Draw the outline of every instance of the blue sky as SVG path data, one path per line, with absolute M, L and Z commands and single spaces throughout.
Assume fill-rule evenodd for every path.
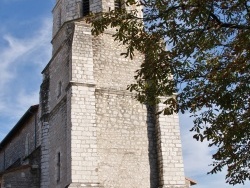
M 56 0 L 0 0 L 0 84 L 0 140 L 2 140 L 7 133 L 24 113 L 30 105 L 37 104 L 39 96 L 39 88 L 41 81 L 41 72 L 51 57 L 51 46 L 50 42 L 51 38 L 52 18 L 51 11 Z M 199 183 L 194 188 L 227 188 L 234 187 L 224 183 L 225 172 L 215 175 L 205 175 L 212 168 L 208 166 L 211 162 L 211 157 L 212 149 L 207 147 L 207 143 L 200 143 L 192 139 L 192 134 L 187 130 L 191 129 L 192 121 L 187 114 L 180 117 L 181 132 L 183 148 L 185 171 L 186 176 L 191 178 Z M 245 185 L 233 186 L 236 188 L 241 188 L 250 187 L 250 181 Z

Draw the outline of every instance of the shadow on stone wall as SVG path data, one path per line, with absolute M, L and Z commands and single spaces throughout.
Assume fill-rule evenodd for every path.
M 148 153 L 150 169 L 150 188 L 158 188 L 159 184 L 159 177 L 158 160 L 157 149 L 156 124 L 155 111 L 155 107 L 149 106 L 147 106 L 147 132 L 149 144 L 148 145 Z

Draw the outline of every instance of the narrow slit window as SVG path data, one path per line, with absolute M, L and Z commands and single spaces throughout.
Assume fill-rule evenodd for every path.
M 59 98 L 61 96 L 62 92 L 62 82 L 60 80 L 58 83 L 57 94 L 57 98 Z
M 28 156 L 29 154 L 30 147 L 30 143 L 29 136 L 30 138 L 29 134 L 29 132 L 26 136 L 25 145 L 25 156 Z
M 57 154 L 57 182 L 61 181 L 60 180 L 61 166 L 61 156 L 59 151 Z
M 120 10 L 122 7 L 122 1 L 120 0 L 115 0 L 114 3 L 115 6 L 115 10 Z
M 83 16 L 84 16 L 88 15 L 90 11 L 89 2 L 89 0 L 83 0 L 83 4 L 82 2 L 83 6 L 82 10 Z
M 61 9 L 59 9 L 57 19 L 57 27 L 60 28 L 61 26 Z

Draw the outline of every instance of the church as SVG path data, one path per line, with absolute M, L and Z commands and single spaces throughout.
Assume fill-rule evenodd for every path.
M 137 53 L 132 61 L 119 55 L 126 49 L 112 39 L 114 31 L 108 28 L 104 34 L 96 37 L 91 35 L 91 26 L 84 21 L 88 12 L 96 12 L 107 11 L 121 5 L 114 0 L 56 0 L 53 10 L 52 55 L 51 59 L 42 71 L 43 79 L 40 88 L 40 95 L 39 104 L 31 106 L 1 142 L 0 147 L 0 188 L 187 188 L 197 183 L 185 177 L 184 172 L 178 115 L 176 114 L 170 116 L 156 115 L 156 109 L 162 108 L 163 104 L 153 107 L 141 104 L 133 98 L 133 94 L 126 89 L 128 85 L 134 82 L 134 74 L 144 60 L 144 55 Z M 140 12 L 142 7 L 136 7 Z M 125 7 L 128 11 L 132 7 Z

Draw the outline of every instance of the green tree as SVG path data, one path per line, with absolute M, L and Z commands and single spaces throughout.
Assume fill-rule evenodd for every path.
M 126 6 L 138 7 L 142 6 L 144 16 L 140 18 L 138 10 L 127 11 L 123 8 L 113 10 L 90 17 L 89 21 L 93 24 L 93 34 L 98 35 L 109 27 L 117 28 L 113 35 L 115 40 L 120 42 L 126 46 L 127 51 L 122 54 L 127 57 L 133 58 L 135 50 L 146 54 L 146 60 L 137 72 L 135 77 L 136 83 L 128 86 L 129 90 L 136 91 L 136 98 L 141 102 L 151 104 L 159 104 L 161 96 L 169 96 L 164 102 L 167 107 L 161 112 L 167 115 L 179 112 L 183 113 L 190 112 L 194 118 L 194 124 L 191 130 L 195 132 L 194 138 L 201 141 L 205 139 L 209 141 L 209 146 L 216 146 L 217 150 L 212 156 L 213 160 L 213 168 L 209 173 L 216 173 L 223 168 L 227 168 L 226 183 L 233 184 L 243 183 L 250 178 L 250 94 L 250 1 L 244 0 L 142 0 L 138 2 L 134 0 L 126 0 Z

